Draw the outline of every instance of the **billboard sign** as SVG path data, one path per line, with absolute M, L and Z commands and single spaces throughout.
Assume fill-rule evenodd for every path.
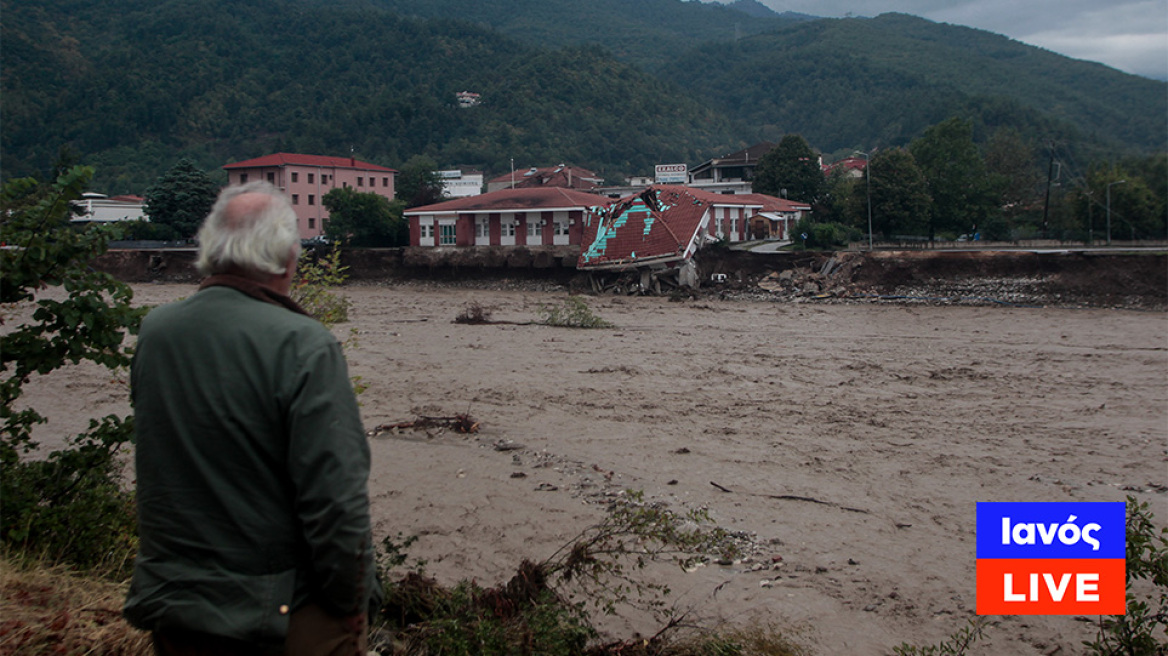
M 655 182 L 658 184 L 685 184 L 687 180 L 688 167 L 687 164 L 660 164 L 655 166 Z

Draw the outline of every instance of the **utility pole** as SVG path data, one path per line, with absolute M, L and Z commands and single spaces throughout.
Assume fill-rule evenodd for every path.
M 1042 235 L 1045 240 L 1048 236 L 1048 218 L 1050 199 L 1050 191 L 1052 182 L 1054 166 L 1054 155 L 1053 148 L 1054 146 L 1053 141 L 1048 143 L 1049 155 L 1048 175 L 1043 212 L 1042 225 Z
M 865 159 L 865 171 L 866 185 L 867 207 L 868 233 L 869 251 L 874 250 L 873 243 L 873 227 L 872 218 L 871 195 L 870 170 L 870 154 L 860 151 L 854 151 L 856 154 L 863 155 Z
M 1111 198 L 1110 189 L 1113 185 L 1126 183 L 1126 180 L 1120 180 L 1109 183 L 1106 190 L 1107 224 L 1107 245 L 1111 246 L 1112 242 L 1111 233 Z M 1134 228 L 1133 230 L 1133 238 L 1134 236 Z

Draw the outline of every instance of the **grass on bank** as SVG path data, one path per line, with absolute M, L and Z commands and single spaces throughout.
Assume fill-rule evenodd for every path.
M 63 566 L 53 566 L 42 563 L 28 563 L 4 554 L 0 559 L 0 654 L 77 654 L 144 655 L 151 653 L 149 634 L 133 629 L 122 617 L 121 611 L 128 585 L 86 574 L 74 572 Z

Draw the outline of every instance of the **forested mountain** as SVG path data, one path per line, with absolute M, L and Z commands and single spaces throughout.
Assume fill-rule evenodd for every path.
M 425 0 L 370 0 L 377 5 L 403 14 L 429 18 L 451 18 L 479 23 L 530 44 L 546 47 L 588 44 L 601 46 L 617 58 L 650 71 L 673 59 L 696 44 L 715 41 L 725 41 L 783 26 L 803 18 L 797 15 L 761 14 L 750 9 L 675 0 Z
M 826 19 L 792 25 L 736 41 L 699 46 L 665 69 L 664 74 L 737 119 L 766 131 L 770 135 L 796 131 L 824 151 L 904 145 L 928 126 L 955 115 L 973 119 L 983 141 L 996 127 L 1011 126 L 1030 137 L 1076 145 L 1087 157 L 1126 149 L 1163 150 L 1168 144 L 1168 85 L 1096 64 L 1074 60 L 984 31 L 932 22 L 903 14 L 886 14 L 873 19 Z
M 227 161 L 279 151 L 354 155 L 376 163 L 397 167 L 414 154 L 428 154 L 444 164 L 473 164 L 501 172 L 513 157 L 521 166 L 568 161 L 614 175 L 649 168 L 661 157 L 682 161 L 700 159 L 710 150 L 730 147 L 729 121 L 652 77 L 591 48 L 536 49 L 470 23 L 410 18 L 356 3 L 329 6 L 293 0 L 174 2 L 115 0 L 98 4 L 72 0 L 55 0 L 34 8 L 22 3 L 4 3 L 4 174 L 46 166 L 62 143 L 69 143 L 115 191 L 140 190 L 183 153 L 214 170 Z M 458 109 L 454 95 L 463 89 L 483 94 L 481 107 Z
M 569 163 L 596 170 L 616 182 L 621 175 L 647 174 L 655 163 L 683 161 L 692 165 L 763 139 L 798 131 L 822 151 L 904 145 L 930 125 L 956 114 L 974 119 L 980 139 L 997 127 L 1014 127 L 1033 142 L 1053 139 L 1090 156 L 1163 151 L 1168 133 L 1168 85 L 1060 56 L 980 31 L 890 14 L 874 19 L 816 19 L 796 15 L 756 16 L 729 7 L 671 0 L 259 0 L 249 2 L 169 0 L 42 0 L 36 3 L 0 0 L 2 53 L 0 148 L 5 178 L 46 169 L 66 144 L 80 160 L 97 166 L 97 190 L 114 193 L 141 192 L 183 155 L 214 172 L 224 163 L 279 151 L 353 155 L 368 161 L 399 168 L 413 155 L 428 155 L 443 166 L 474 165 L 499 174 L 509 167 Z M 483 103 L 471 109 L 458 108 L 454 94 L 464 90 L 480 93 Z

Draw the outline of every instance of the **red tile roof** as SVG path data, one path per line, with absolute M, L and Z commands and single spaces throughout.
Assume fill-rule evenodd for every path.
M 842 167 L 847 171 L 861 171 L 865 169 L 867 165 L 867 161 L 862 158 L 853 156 L 845 158 L 830 164 L 826 164 L 822 167 L 825 174 L 829 174 L 834 169 L 838 167 Z
M 333 168 L 347 168 L 383 172 L 398 172 L 393 169 L 357 160 L 353 158 L 298 154 L 284 153 L 277 153 L 261 157 L 225 165 L 223 169 L 233 169 L 275 167 L 291 165 Z
M 757 208 L 762 211 L 808 211 L 812 208 L 807 204 L 780 198 L 764 194 L 720 194 L 700 189 L 693 188 L 689 190 L 691 194 L 715 206 L 739 206 L 749 208 Z
M 685 259 L 691 255 L 690 246 L 694 244 L 697 233 L 704 226 L 708 211 L 712 205 L 708 197 L 714 195 L 685 187 L 660 185 L 650 187 L 639 194 L 622 199 L 611 205 L 606 211 L 586 216 L 582 250 L 577 265 L 579 269 L 630 266 L 651 263 L 667 263 Z
M 605 207 L 611 203 L 611 199 L 591 193 L 559 187 L 529 188 L 506 189 L 479 195 L 455 199 L 435 204 L 412 208 L 406 211 L 405 215 L 437 214 L 452 213 L 517 212 L 522 211 Z
M 755 207 L 761 207 L 761 211 L 771 212 L 780 211 L 790 212 L 799 211 L 811 211 L 811 205 L 804 203 L 762 194 L 740 194 L 736 196 L 749 201 L 748 206 Z M 730 198 L 730 196 L 723 196 L 723 198 Z

